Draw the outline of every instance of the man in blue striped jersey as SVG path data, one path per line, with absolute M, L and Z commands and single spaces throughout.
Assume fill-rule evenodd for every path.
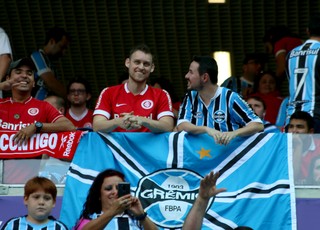
M 246 136 L 251 135 L 263 130 L 263 125 L 261 120 L 238 94 L 226 88 L 217 86 L 217 81 L 218 69 L 216 61 L 211 56 L 195 56 L 190 65 L 188 73 L 185 76 L 188 82 L 188 87 L 189 92 L 186 94 L 180 109 L 177 124 L 177 130 L 182 131 L 183 130 L 190 133 L 197 134 L 206 133 L 213 137 L 216 143 L 226 145 L 233 139 L 238 136 Z
M 253 91 L 253 88 L 255 79 L 260 72 L 264 69 L 265 61 L 266 63 L 266 55 L 258 53 L 247 53 L 243 61 L 242 71 L 242 75 L 241 77 L 237 76 L 232 76 L 226 79 L 221 85 L 222 86 L 230 89 L 235 92 L 239 93 L 243 98 L 247 98 Z
M 286 125 L 288 125 L 290 116 L 296 111 L 304 111 L 309 113 L 314 119 L 314 133 L 320 133 L 320 51 L 320 16 L 311 17 L 307 30 L 309 38 L 304 44 L 293 49 L 287 56 L 287 74 L 289 81 L 289 93 L 290 91 L 289 101 L 287 109 L 287 114 Z
M 36 51 L 32 52 L 31 57 L 36 66 L 37 70 L 34 77 L 35 79 L 35 85 L 32 93 L 33 97 L 37 99 L 42 100 L 47 97 L 49 93 L 57 95 L 63 98 L 66 98 L 66 88 L 59 79 L 57 74 L 57 70 L 52 62 L 59 59 L 64 56 L 68 48 L 71 41 L 71 35 L 62 28 L 57 27 L 53 27 L 47 31 L 45 40 L 45 44 L 43 48 Z

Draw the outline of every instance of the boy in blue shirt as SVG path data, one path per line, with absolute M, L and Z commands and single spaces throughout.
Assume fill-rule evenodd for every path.
M 24 203 L 29 213 L 25 216 L 16 217 L 11 219 L 5 223 L 1 230 L 18 230 L 22 229 L 35 230 L 67 230 L 67 227 L 61 222 L 50 216 L 51 211 L 55 206 L 56 201 L 57 191 L 55 184 L 50 180 L 46 178 L 42 177 L 34 177 L 28 181 L 25 185 L 24 190 Z

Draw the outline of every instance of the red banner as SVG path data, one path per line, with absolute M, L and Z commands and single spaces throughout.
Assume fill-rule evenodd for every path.
M 17 131 L 0 131 L 0 159 L 17 158 L 33 158 L 43 154 L 47 154 L 52 157 L 62 159 L 66 159 L 70 160 L 72 159 L 81 137 L 85 132 L 83 131 L 68 132 L 50 133 L 42 133 L 36 134 L 31 137 L 28 142 L 21 145 L 14 144 L 13 138 L 16 132 Z

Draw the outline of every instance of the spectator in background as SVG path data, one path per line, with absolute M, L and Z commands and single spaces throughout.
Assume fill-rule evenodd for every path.
M 48 156 L 49 155 L 43 153 L 38 175 L 42 177 L 45 177 L 49 179 L 56 184 L 62 183 L 64 184 L 65 183 L 66 175 L 70 165 L 70 161 L 63 160 Z M 45 98 L 44 101 L 46 101 L 58 110 L 61 114 L 65 115 L 66 108 L 65 101 L 63 98 L 55 95 L 50 95 Z
M 237 93 L 241 95 L 243 98 L 247 98 L 249 94 L 253 93 L 253 87 L 255 79 L 260 72 L 264 69 L 264 66 L 266 62 L 266 55 L 258 53 L 250 53 L 245 55 L 245 57 L 243 61 L 242 71 L 243 73 L 241 77 L 236 76 L 232 76 L 227 79 L 223 82 L 221 86 L 224 87 L 231 89 L 232 91 Z
M 127 83 L 129 78 L 129 74 L 128 71 L 124 71 L 119 77 L 119 84 L 123 84 Z
M 275 124 L 279 109 L 283 99 L 280 95 L 280 93 L 277 82 L 277 79 L 275 75 L 272 71 L 267 71 L 260 73 L 258 77 L 256 79 L 254 86 L 254 93 L 249 96 L 255 96 L 259 97 L 265 102 L 266 106 L 266 113 L 264 119 L 268 121 L 272 124 Z
M 309 113 L 302 111 L 296 111 L 290 118 L 290 122 L 287 128 L 288 133 L 298 134 L 293 136 L 293 161 L 294 177 L 296 184 L 304 184 L 309 175 L 308 176 L 310 161 L 315 157 L 320 155 L 319 151 L 320 147 L 320 140 L 318 137 L 311 135 L 305 135 L 314 133 L 314 123 L 313 119 Z
M 313 158 L 312 159 L 310 163 L 309 170 L 308 178 L 306 182 L 307 185 L 320 185 L 320 155 Z
M 310 20 L 307 31 L 309 38 L 303 45 L 297 47 L 290 52 L 287 57 L 287 73 L 289 80 L 289 88 L 290 92 L 289 103 L 287 113 L 289 118 L 295 111 L 306 111 L 313 117 L 315 125 L 314 133 L 320 133 L 320 61 L 320 16 L 313 16 Z M 289 119 L 287 119 L 286 124 L 289 124 Z
M 0 83 L 5 79 L 8 67 L 9 67 L 10 63 L 12 60 L 12 52 L 9 39 L 5 31 L 0 27 Z M 2 98 L 3 97 L 2 92 L 0 87 L 0 98 Z
M 14 137 L 14 141 L 17 145 L 21 145 L 36 133 L 45 132 L 75 131 L 75 128 L 69 120 L 61 114 L 51 105 L 49 103 L 32 98 L 31 93 L 32 89 L 34 86 L 34 75 L 35 67 L 33 61 L 28 57 L 12 62 L 9 67 L 6 80 L 14 82 L 11 89 L 12 97 L 10 98 L 0 99 L 0 119 L 1 121 L 0 130 L 7 131 L 11 130 L 17 132 Z M 31 174 L 36 175 L 37 173 L 37 168 L 22 161 L 18 160 L 4 160 L 4 170 L 5 174 L 4 179 L 4 183 L 25 183 L 27 179 L 29 179 Z
M 155 88 L 163 89 L 167 91 L 169 94 L 171 98 L 172 102 L 172 106 L 175 119 L 177 119 L 178 115 L 179 109 L 181 102 L 177 96 L 173 87 L 173 86 L 170 81 L 164 78 L 158 77 L 160 78 L 151 79 L 151 85 Z
M 288 96 L 284 98 L 280 105 L 276 121 L 275 125 L 283 132 L 285 131 L 285 127 L 286 121 L 288 115 L 287 114 L 287 109 L 289 98 Z
M 247 98 L 247 102 L 249 105 L 253 110 L 260 118 L 262 121 L 264 125 L 264 132 L 267 133 L 277 133 L 281 131 L 274 125 L 264 119 L 266 110 L 266 104 L 260 97 L 254 96 L 251 97 Z
M 66 90 L 64 85 L 58 80 L 58 76 L 54 66 L 53 61 L 57 60 L 63 56 L 68 48 L 70 43 L 71 39 L 70 35 L 63 28 L 53 27 L 47 31 L 46 35 L 45 42 L 43 49 L 39 49 L 38 51 L 34 51 L 31 55 L 31 57 L 35 64 L 37 69 L 35 76 L 35 88 L 33 92 L 33 96 L 39 100 L 43 100 L 47 96 L 49 92 L 56 95 L 66 98 Z
M 82 78 L 75 78 L 69 81 L 67 88 L 67 98 L 70 106 L 66 113 L 66 117 L 78 128 L 92 128 L 93 118 L 93 111 L 87 107 L 87 105 L 91 98 L 91 88 L 89 82 Z
M 57 189 L 54 183 L 47 178 L 39 177 L 34 177 L 27 182 L 24 187 L 24 203 L 28 210 L 27 215 L 13 218 L 7 221 L 0 230 L 19 230 L 25 229 L 32 230 L 36 229 L 59 230 L 67 230 L 68 228 L 62 222 L 57 220 L 52 216 L 50 216 L 52 210 L 55 206 L 57 194 Z
M 95 108 L 93 122 L 93 130 L 98 131 L 109 132 L 113 131 L 122 132 L 153 132 L 155 133 L 172 131 L 174 122 L 173 117 L 171 100 L 169 94 L 164 90 L 158 89 L 148 86 L 147 81 L 150 75 L 155 69 L 153 57 L 150 48 L 143 44 L 133 48 L 130 53 L 129 57 L 125 61 L 125 65 L 129 71 L 129 78 L 126 83 L 115 86 L 105 88 L 101 93 Z
M 61 114 L 65 115 L 66 106 L 65 105 L 65 100 L 61 97 L 55 95 L 52 95 L 48 96 L 43 100 L 46 101 L 58 110 Z
M 302 44 L 302 40 L 298 36 L 293 34 L 289 29 L 287 26 L 281 25 L 275 25 L 277 26 L 273 26 L 266 30 L 263 40 L 265 44 L 266 50 L 268 53 L 272 53 L 275 57 L 276 63 L 276 73 L 275 73 L 278 78 L 282 80 L 285 79 L 285 75 L 286 57 L 289 52 L 294 48 Z
M 211 56 L 194 56 L 187 73 L 185 77 L 188 82 L 188 92 L 185 97 L 180 108 L 177 124 L 177 131 L 185 131 L 194 134 L 206 133 L 214 138 L 216 143 L 226 145 L 233 139 L 238 136 L 246 136 L 251 135 L 263 130 L 263 125 L 261 120 L 238 94 L 226 88 L 217 86 L 218 76 L 218 67 L 216 62 Z
M 45 132 L 74 131 L 75 129 L 71 122 L 62 115 L 52 106 L 49 103 L 40 101 L 31 97 L 31 91 L 34 85 L 34 72 L 35 68 L 34 64 L 30 58 L 24 58 L 11 63 L 8 72 L 7 79 L 17 83 L 11 88 L 12 97 L 3 99 L 0 100 L 0 117 L 3 123 L 9 124 L 6 126 L 0 126 L 2 130 L 11 130 L 18 131 L 14 139 L 19 144 L 29 139 L 34 133 Z M 38 111 L 33 113 L 27 111 L 31 109 Z

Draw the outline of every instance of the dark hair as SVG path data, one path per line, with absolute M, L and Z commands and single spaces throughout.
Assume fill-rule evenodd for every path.
M 268 58 L 267 54 L 263 53 L 247 53 L 244 58 L 243 61 L 243 65 L 248 64 L 249 61 L 253 60 L 256 64 L 260 64 L 263 67 L 267 61 L 268 59 Z
M 209 76 L 212 83 L 215 84 L 218 82 L 218 67 L 216 61 L 210 56 L 194 56 L 192 60 L 200 64 L 199 65 L 198 71 L 200 75 L 203 75 L 204 73 L 208 73 Z
M 91 93 L 91 87 L 88 81 L 85 79 L 81 77 L 76 77 L 78 78 L 74 78 L 70 80 L 67 86 L 67 93 L 69 93 L 70 88 L 73 83 L 79 83 L 83 85 L 84 85 L 86 92 L 87 93 Z
M 267 71 L 263 71 L 257 75 L 254 81 L 254 83 L 253 92 L 255 93 L 259 91 L 258 88 L 259 90 L 259 84 L 261 80 L 264 75 L 268 75 L 267 74 L 272 76 L 276 83 L 276 89 L 279 90 L 279 81 L 277 77 L 276 76 L 275 72 L 268 70 Z
M 248 101 L 249 99 L 253 99 L 258 101 L 262 103 L 264 110 L 266 110 L 266 103 L 265 102 L 261 97 L 257 96 L 250 96 L 245 100 Z
M 30 57 L 24 57 L 20 59 L 15 61 L 12 61 L 9 66 L 7 70 L 7 75 L 11 75 L 12 70 L 15 69 L 20 68 L 18 67 L 24 66 L 24 65 L 29 67 L 33 72 L 36 71 L 36 67 L 33 61 Z
M 51 28 L 46 32 L 45 45 L 51 40 L 49 39 L 53 39 L 56 41 L 54 42 L 58 42 L 65 36 L 69 42 L 71 42 L 71 37 L 69 33 L 67 32 L 62 28 L 56 27 L 52 27 L 54 28 Z
M 309 130 L 314 128 L 314 122 L 313 118 L 308 112 L 302 111 L 297 111 L 293 113 L 290 118 L 290 123 L 292 119 L 296 119 L 303 120 L 307 122 L 308 128 Z
M 263 38 L 263 42 L 269 42 L 273 44 L 284 37 L 298 37 L 297 35 L 293 35 L 288 27 L 284 25 L 277 25 L 271 27 L 265 31 L 265 34 Z
M 105 178 L 115 176 L 117 176 L 124 180 L 124 176 L 122 173 L 112 169 L 108 169 L 106 170 L 101 172 L 97 175 L 92 184 L 89 190 L 85 203 L 84 203 L 82 212 L 79 219 L 84 218 L 85 218 L 89 219 L 91 214 L 96 213 L 100 213 L 102 209 L 102 207 L 100 197 L 101 197 L 100 190 Z
M 176 102 L 179 101 L 179 100 L 175 93 L 173 86 L 169 80 L 164 78 L 159 77 L 150 80 L 150 83 L 153 87 L 157 82 L 160 86 L 162 90 L 163 89 L 166 90 L 169 94 L 171 98 L 172 102 Z
M 52 98 L 54 98 L 58 107 L 57 109 L 59 110 L 62 106 L 65 110 L 66 108 L 66 103 L 64 99 L 63 97 L 62 99 L 62 97 L 55 94 L 49 93 L 46 97 L 45 99 Z M 53 106 L 55 107 L 54 104 Z
M 312 36 L 320 36 L 320 16 L 316 15 L 311 17 L 308 25 L 309 35 Z
M 33 193 L 40 189 L 44 190 L 47 193 L 51 194 L 52 197 L 54 201 L 56 201 L 57 191 L 57 189 L 54 183 L 50 180 L 44 177 L 35 177 L 27 181 L 24 187 L 24 197 L 27 198 Z
M 152 52 L 151 54 L 151 49 L 145 44 L 140 44 L 134 47 L 130 50 L 129 55 L 128 57 L 131 58 L 132 54 L 136 52 L 137 51 L 141 51 L 145 53 L 146 54 L 150 54 L 152 58 L 152 63 L 154 63 L 154 58 Z
M 118 80 L 119 85 L 120 84 L 124 83 L 122 82 L 129 79 L 129 76 L 128 69 L 124 70 L 121 74 L 120 76 L 119 74 Z

